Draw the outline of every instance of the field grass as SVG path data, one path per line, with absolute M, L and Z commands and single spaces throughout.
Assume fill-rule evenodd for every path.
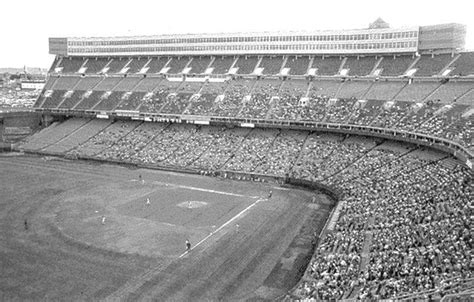
M 293 276 L 311 240 L 308 235 L 322 228 L 330 209 L 323 195 L 321 204 L 308 206 L 313 193 L 292 189 L 271 187 L 267 184 L 228 181 L 196 175 L 189 175 L 142 169 L 138 170 L 119 166 L 32 156 L 0 156 L 0 262 L 2 269 L 0 276 L 0 300 L 128 300 L 201 300 L 252 299 L 263 295 L 265 299 L 284 293 L 295 281 Z M 185 239 L 190 239 L 193 249 L 189 253 L 185 252 Z M 294 240 L 298 236 L 307 238 L 303 243 Z M 266 198 L 270 189 L 274 191 L 271 199 Z

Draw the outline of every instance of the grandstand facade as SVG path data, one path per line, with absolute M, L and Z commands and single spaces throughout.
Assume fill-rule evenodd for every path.
M 316 182 L 331 188 L 342 188 L 340 210 L 346 216 L 337 222 L 348 242 L 342 243 L 330 235 L 323 242 L 333 250 L 352 257 L 340 257 L 346 262 L 354 261 L 354 267 L 376 267 L 377 257 L 385 248 L 370 244 L 382 238 L 391 228 L 388 223 L 392 218 L 390 201 L 399 200 L 406 207 L 419 207 L 404 199 L 405 192 L 421 203 L 437 203 L 434 212 L 442 208 L 452 216 L 460 212 L 469 199 L 474 147 L 474 52 L 463 51 L 465 28 L 459 23 L 399 29 L 377 27 L 358 30 L 272 33 L 180 35 L 140 37 L 86 38 L 50 38 L 50 53 L 56 55 L 44 89 L 34 106 L 34 110 L 57 122 L 26 141 L 18 148 L 28 151 L 78 158 L 90 158 L 222 174 L 239 173 L 277 178 L 281 180 L 295 179 Z M 358 293 L 378 289 L 376 280 L 385 276 L 372 276 L 367 284 L 356 284 L 359 275 L 345 267 L 346 280 L 333 291 L 324 289 L 324 295 L 313 295 L 322 271 L 321 264 L 328 261 L 323 251 L 316 255 L 309 272 L 314 280 L 301 284 L 296 292 L 298 297 L 339 298 L 357 297 Z M 411 289 L 405 286 L 396 289 L 390 287 L 380 297 L 397 297 Z M 410 143 L 407 149 L 394 152 L 392 147 L 380 148 L 392 140 Z M 370 216 L 362 208 L 375 206 L 373 200 L 382 201 L 382 209 L 374 208 L 377 216 Z M 419 155 L 430 149 L 440 150 L 428 160 L 421 160 Z M 393 185 L 393 179 L 405 184 L 406 188 Z M 417 191 L 418 185 L 427 179 L 426 184 Z M 454 205 L 446 211 L 445 204 Z

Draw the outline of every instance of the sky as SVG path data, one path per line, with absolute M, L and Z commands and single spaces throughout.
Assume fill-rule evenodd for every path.
M 447 1 L 425 0 L 398 0 L 394 1 L 374 0 L 294 0 L 280 1 L 236 0 L 232 1 L 222 0 L 170 0 L 166 1 L 152 0 L 111 0 L 8 0 L 0 2 L 0 19 L 2 23 L 0 51 L 0 67 L 14 67 L 19 68 L 23 66 L 49 68 L 55 56 L 48 54 L 48 37 L 59 37 L 124 36 L 193 33 L 283 31 L 301 30 L 352 29 L 367 28 L 369 24 L 379 17 L 389 23 L 392 28 L 429 25 L 445 23 L 459 23 L 467 25 L 466 48 L 474 51 L 474 0 L 453 0 Z

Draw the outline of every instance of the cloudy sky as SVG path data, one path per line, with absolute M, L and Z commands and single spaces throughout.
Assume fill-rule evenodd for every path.
M 0 3 L 0 19 L 2 23 L 0 55 L 0 67 L 20 67 L 24 66 L 49 68 L 54 56 L 48 54 L 48 37 L 149 35 L 175 33 L 230 32 L 293 30 L 343 29 L 365 28 L 379 16 L 393 27 L 402 27 L 455 22 L 467 25 L 466 49 L 474 49 L 474 0 L 453 0 L 447 1 L 425 0 L 398 0 L 394 1 L 372 0 L 294 0 L 280 1 L 236 0 L 232 1 L 222 0 L 170 0 L 166 1 L 152 0 L 117 0 L 113 1 L 97 0 L 7 0 Z

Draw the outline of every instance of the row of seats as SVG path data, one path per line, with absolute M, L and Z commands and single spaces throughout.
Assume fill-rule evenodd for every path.
M 416 292 L 439 299 L 446 287 L 472 278 L 472 240 L 470 215 L 473 190 L 472 171 L 454 161 L 445 154 L 411 145 L 363 137 L 292 130 L 236 128 L 128 121 L 104 121 L 73 119 L 52 125 L 26 141 L 22 148 L 64 154 L 70 157 L 81 156 L 143 164 L 211 171 L 215 170 L 245 172 L 315 181 L 341 190 L 342 194 L 334 217 L 328 225 L 320 241 L 304 278 L 291 295 L 300 299 L 328 300 L 349 299 L 390 299 Z M 84 141 L 84 133 L 89 133 L 89 139 Z
M 453 80 L 443 83 L 436 81 L 405 81 L 401 80 L 387 81 L 347 80 L 343 81 L 312 79 L 311 89 L 318 95 L 324 95 L 331 98 L 348 98 L 386 100 L 391 100 L 395 99 L 403 101 L 423 100 L 427 99 L 438 100 L 449 103 L 455 100 L 462 103 L 471 103 L 474 93 L 472 81 L 457 81 Z M 45 86 L 45 91 L 52 90 L 76 90 L 125 91 L 151 92 L 158 87 L 165 86 L 186 86 L 190 83 L 196 83 L 193 90 L 189 90 L 190 93 L 199 93 L 201 88 L 209 85 L 202 82 L 183 81 L 179 78 L 178 82 L 158 77 L 151 78 L 133 77 L 93 77 L 63 76 L 61 77 L 50 77 Z M 298 85 L 306 80 L 272 80 L 268 79 L 260 80 L 251 79 L 250 82 L 258 84 L 262 81 L 273 82 L 278 87 L 285 83 Z M 231 85 L 236 80 L 228 80 L 218 85 L 222 86 Z M 280 96 L 276 92 L 273 96 Z
M 231 68 L 238 68 L 235 73 L 245 75 L 254 73 L 268 75 L 304 75 L 309 74 L 325 76 L 341 75 L 346 76 L 403 76 L 409 69 L 414 69 L 410 74 L 417 76 L 434 76 L 443 74 L 453 76 L 461 76 L 474 75 L 474 66 L 470 60 L 474 54 L 468 53 L 455 54 L 422 55 L 418 57 L 413 55 L 377 56 L 290 56 L 240 56 L 236 57 L 232 56 L 214 57 L 208 56 L 140 57 L 57 57 L 49 73 L 57 73 L 68 74 L 72 73 L 89 74 L 154 74 L 158 73 L 173 74 L 226 74 L 231 72 Z

